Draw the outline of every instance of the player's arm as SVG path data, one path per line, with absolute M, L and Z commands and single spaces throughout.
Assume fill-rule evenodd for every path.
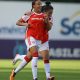
M 23 16 L 16 22 L 16 25 L 21 26 L 26 26 L 27 28 L 28 24 L 29 23 L 27 23 L 30 16 L 31 16 L 32 12 L 30 10 L 29 12 L 25 12 Z
M 47 29 L 48 31 L 51 30 L 53 24 L 52 21 L 51 23 L 49 19 L 46 24 Z
M 25 22 L 21 17 L 16 23 L 16 25 L 21 26 L 26 26 L 27 28 L 28 24 L 27 22 Z
M 20 26 L 24 26 L 29 27 L 29 24 L 27 23 L 29 18 L 33 12 L 29 11 L 30 12 L 26 12 L 25 11 L 24 16 L 21 17 L 16 23 L 16 25 Z
M 45 16 L 44 20 L 46 24 L 46 28 L 48 31 L 51 30 L 53 24 L 51 19 L 50 21 L 48 16 Z

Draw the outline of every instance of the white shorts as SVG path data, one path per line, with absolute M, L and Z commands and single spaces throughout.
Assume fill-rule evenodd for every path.
M 49 44 L 47 40 L 46 42 L 42 44 L 40 40 L 37 40 L 31 36 L 32 37 L 27 38 L 25 41 L 25 42 L 27 46 L 27 52 L 29 49 L 30 48 L 34 46 L 37 46 L 38 50 L 38 51 L 49 50 Z

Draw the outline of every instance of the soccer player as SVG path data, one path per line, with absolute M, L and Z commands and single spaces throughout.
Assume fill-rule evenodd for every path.
M 36 68 L 38 56 L 38 52 L 36 48 L 36 46 L 38 46 L 43 58 L 45 65 L 45 71 L 47 74 L 46 73 L 47 80 L 53 80 L 53 76 L 51 79 L 50 76 L 50 72 L 49 74 L 50 70 L 49 59 L 48 55 L 49 57 L 49 52 L 48 47 L 49 49 L 48 44 L 48 31 L 51 27 L 52 25 L 48 17 L 49 15 L 50 17 L 52 13 L 53 8 L 49 5 L 46 5 L 48 6 L 44 8 L 50 11 L 47 13 L 51 13 L 51 14 L 48 15 L 48 16 L 41 13 L 42 12 L 39 13 L 34 13 L 29 17 L 32 18 L 28 20 L 30 20 L 29 27 L 28 29 L 30 28 L 32 32 L 32 30 L 34 30 L 33 33 L 34 33 L 38 36 L 35 36 L 36 35 L 29 33 L 31 32 L 28 33 L 29 30 L 28 30 L 27 31 L 28 36 L 26 37 L 30 39 L 26 41 L 27 45 L 28 47 L 29 45 L 30 52 L 33 58 L 32 61 L 33 64 L 31 65 L 35 68 L 32 69 L 33 73 L 35 71 L 36 73 L 36 70 L 37 66 Z M 17 72 L 25 66 L 26 63 L 27 65 L 29 59 L 30 62 L 29 58 L 26 56 L 18 68 L 12 72 L 11 76 L 11 80 L 15 79 L 13 78 Z M 40 5 L 40 1 L 36 1 L 32 2 L 35 4 L 33 4 L 34 10 L 36 12 L 35 7 L 38 11 L 40 7 L 41 6 L 37 6 Z M 41 21 L 39 22 L 41 23 L 37 22 L 37 23 L 36 25 L 36 21 Z M 43 49 L 46 48 L 45 46 L 47 46 L 47 48 L 46 50 Z M 34 23 L 36 28 L 36 30 L 34 27 Z M 33 80 L 37 80 L 37 78 L 36 78 Z M 37 44 L 35 44 L 36 41 Z M 36 39 L 33 38 L 35 37 Z M 32 46 L 30 45 L 33 44 Z M 34 16 L 35 14 L 35 18 Z M 26 24 L 25 22 L 24 24 Z M 33 35 L 34 37 L 32 37 Z

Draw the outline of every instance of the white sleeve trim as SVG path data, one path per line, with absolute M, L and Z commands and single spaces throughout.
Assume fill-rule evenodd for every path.
M 31 16 L 24 15 L 23 14 L 22 19 L 26 22 L 29 18 Z

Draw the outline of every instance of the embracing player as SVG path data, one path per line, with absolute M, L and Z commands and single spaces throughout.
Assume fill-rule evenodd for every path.
M 36 74 L 37 70 L 37 65 L 38 55 L 38 51 L 39 50 L 43 58 L 45 66 L 46 79 L 49 80 L 54 80 L 54 77 L 50 77 L 50 71 L 49 56 L 49 52 L 48 37 L 48 30 L 50 30 L 52 25 L 51 18 L 53 10 L 53 8 L 50 4 L 49 2 L 45 7 L 45 10 L 43 10 L 46 14 L 41 13 L 41 1 L 35 0 L 34 2 L 33 0 L 32 6 L 34 10 L 34 11 L 31 15 L 28 20 L 28 25 L 25 21 L 26 19 L 24 16 L 23 21 L 24 19 L 23 23 L 19 23 L 19 25 L 24 26 L 22 25 L 27 26 L 28 26 L 28 30 L 26 32 L 27 36 L 26 34 L 26 41 L 25 39 L 28 49 L 29 47 L 29 53 L 27 54 L 31 54 L 26 56 L 25 55 L 24 59 L 20 65 L 14 70 L 13 71 L 10 77 L 10 80 L 14 80 L 14 78 L 15 74 L 23 68 L 31 59 L 31 57 L 33 57 L 32 62 L 32 68 L 33 76 L 34 80 L 37 80 L 37 72 Z M 20 19 L 19 21 L 21 22 Z M 38 50 L 36 49 L 38 48 Z

